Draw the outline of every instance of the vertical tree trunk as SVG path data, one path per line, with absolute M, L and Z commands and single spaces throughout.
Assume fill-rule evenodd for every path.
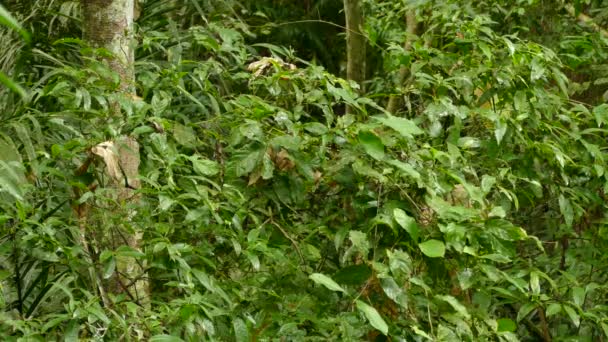
M 87 221 L 96 226 L 107 239 L 104 243 L 112 250 L 124 245 L 139 252 L 143 232 L 133 224 L 133 218 L 137 213 L 138 197 L 134 191 L 139 188 L 138 171 L 140 161 L 139 154 L 139 146 L 136 140 L 127 136 L 122 136 L 112 141 L 107 141 L 94 147 L 91 152 L 103 161 L 108 181 L 105 185 L 109 191 L 110 202 L 100 213 L 90 214 Z M 120 82 L 118 90 L 120 96 L 134 97 L 135 82 L 134 73 L 134 44 L 133 33 L 135 0 L 82 0 L 84 24 L 84 39 L 94 47 L 103 48 L 111 52 L 112 56 L 104 59 L 112 70 L 119 75 Z M 131 252 L 116 255 L 116 274 L 111 280 L 109 290 L 115 294 L 124 293 L 133 300 L 145 306 L 149 306 L 149 295 L 148 282 L 143 265 L 132 256 Z M 115 120 L 121 120 L 120 105 L 115 103 L 110 106 L 110 116 Z
M 405 52 L 409 52 L 411 50 L 413 37 L 416 32 L 417 21 L 416 23 L 415 9 L 412 9 L 407 12 L 406 19 L 407 35 L 404 47 Z M 391 95 L 387 106 L 386 110 L 391 113 L 395 113 L 400 103 L 401 95 L 400 94 L 396 95 Z M 406 66 L 402 66 L 399 71 L 397 82 L 396 84 L 399 89 L 402 86 L 409 72 L 409 70 Z
M 347 79 L 354 81 L 360 86 L 360 92 L 363 92 L 363 82 L 365 78 L 366 41 L 365 37 L 362 33 L 362 29 L 364 21 L 361 5 L 361 0 L 344 0 L 344 7 L 347 32 Z M 346 112 L 350 113 L 353 109 L 347 106 Z
M 92 46 L 109 50 L 114 56 L 108 59 L 109 67 L 120 75 L 120 91 L 133 92 L 134 80 L 134 64 L 133 33 L 135 0 L 82 0 L 84 30 L 84 39 Z M 111 113 L 117 115 L 120 113 Z

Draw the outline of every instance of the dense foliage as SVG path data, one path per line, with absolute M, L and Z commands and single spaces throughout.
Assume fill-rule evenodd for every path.
M 364 0 L 365 34 L 368 42 L 365 93 L 359 94 L 357 85 L 344 79 L 345 49 L 341 1 L 204 1 L 140 0 L 136 60 L 137 98 L 117 94 L 117 76 L 94 56 L 106 54 L 82 41 L 79 1 L 6 1 L 2 19 L 0 66 L 5 87 L 0 89 L 0 330 L 1 340 L 74 340 L 233 341 L 374 340 L 419 341 L 605 341 L 608 337 L 608 227 L 605 213 L 608 194 L 608 130 L 608 4 L 602 0 L 556 1 L 528 0 Z M 140 199 L 132 224 L 145 229 L 143 253 L 129 248 L 101 249 L 88 256 L 79 242 L 80 229 L 75 207 L 104 205 L 104 190 L 89 186 L 102 178 L 103 164 L 97 162 L 77 174 L 94 145 L 123 134 L 135 137 L 141 146 Z M 151 287 L 151 307 L 140 306 L 125 295 L 114 296 L 110 307 L 99 299 L 96 277 L 111 278 L 121 254 L 137 258 L 147 269 Z M 107 235 L 125 216 L 108 209 L 89 229 L 91 244 Z M 405 14 L 414 9 L 418 21 L 416 37 L 406 36 Z M 384 109 L 390 95 L 399 95 L 403 106 L 394 114 Z M 107 116 L 111 104 L 118 103 L 124 115 L 118 119 Z M 402 67 L 409 71 L 402 85 L 395 84 Z M 354 114 L 345 114 L 345 105 L 355 109 Z

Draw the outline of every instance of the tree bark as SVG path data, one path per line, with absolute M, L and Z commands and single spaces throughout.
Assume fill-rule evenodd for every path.
M 120 91 L 133 92 L 134 86 L 134 50 L 133 43 L 134 11 L 134 0 L 82 0 L 83 17 L 84 27 L 84 39 L 94 47 L 107 49 L 113 56 L 107 59 L 110 69 L 118 74 L 120 78 Z
M 137 214 L 137 208 L 139 204 L 139 197 L 136 192 L 139 187 L 138 171 L 140 160 L 139 145 L 133 137 L 121 136 L 111 141 L 106 141 L 92 148 L 92 154 L 103 161 L 107 181 L 105 185 L 108 194 L 105 208 L 89 216 L 88 228 L 95 225 L 106 239 L 103 243 L 112 250 L 125 245 L 137 251 L 141 250 L 142 231 L 134 224 L 133 219 Z M 95 48 L 104 48 L 110 52 L 112 56 L 104 58 L 110 69 L 119 76 L 117 95 L 135 97 L 134 56 L 134 41 L 133 36 L 135 0 L 82 0 L 84 24 L 84 39 Z M 116 272 L 108 287 L 112 294 L 124 294 L 145 307 L 149 306 L 149 287 L 144 265 L 133 257 L 118 253 L 116 257 Z M 109 116 L 116 120 L 121 120 L 120 105 L 114 102 L 110 107 Z
M 364 20 L 361 5 L 361 0 L 344 0 L 344 9 L 346 22 L 347 36 L 347 79 L 354 81 L 359 85 L 359 93 L 363 92 L 363 82 L 365 78 L 366 42 L 365 37 L 362 33 L 362 28 L 364 24 Z M 351 113 L 354 109 L 347 105 L 346 112 Z
M 411 50 L 413 38 L 416 32 L 417 21 L 416 23 L 415 9 L 412 9 L 407 12 L 406 17 L 407 37 L 404 45 L 404 49 L 406 53 Z M 386 110 L 390 113 L 395 113 L 399 106 L 401 101 L 401 94 L 396 94 L 390 96 L 388 104 Z M 403 84 L 409 72 L 409 68 L 405 66 L 402 66 L 399 71 L 397 82 L 397 87 L 400 88 Z

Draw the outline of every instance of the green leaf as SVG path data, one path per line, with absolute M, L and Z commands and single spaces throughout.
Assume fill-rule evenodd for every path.
M 323 274 L 319 273 L 313 273 L 308 277 L 316 283 L 324 286 L 330 290 L 333 291 L 347 292 L 344 289 L 333 280 L 329 277 Z
M 569 227 L 571 227 L 573 223 L 574 219 L 574 211 L 570 202 L 567 198 L 565 198 L 563 194 L 560 194 L 558 199 L 560 211 L 563 216 L 566 223 Z
M 605 336 L 608 337 L 608 323 L 601 322 L 601 327 L 603 331 Z
M 22 38 L 28 42 L 31 40 L 30 35 L 9 12 L 5 9 L 3 5 L 0 4 L 0 24 L 18 32 L 22 37 Z
M 497 331 L 500 332 L 515 332 L 517 328 L 517 327 L 516 323 L 512 320 L 508 318 L 501 318 L 497 320 L 497 326 L 498 324 Z
M 318 135 L 322 135 L 326 134 L 328 131 L 328 127 L 318 122 L 311 122 L 303 125 L 303 128 L 307 131 L 313 134 Z
M 495 124 L 496 127 L 494 133 L 495 133 L 495 137 L 498 145 L 500 145 L 501 142 L 506 133 L 507 129 L 507 124 L 502 120 L 498 120 Z
M 422 253 L 429 257 L 433 258 L 444 257 L 445 253 L 445 246 L 443 242 L 435 239 L 432 239 L 419 244 L 419 247 Z
M 572 294 L 574 303 L 580 307 L 582 307 L 585 301 L 586 293 L 585 289 L 577 286 L 572 288 Z
M 78 342 L 79 340 L 80 324 L 77 319 L 73 319 L 69 321 L 65 330 L 64 337 L 64 341 L 67 342 Z
M 340 269 L 333 275 L 333 279 L 337 282 L 348 285 L 355 285 L 355 286 L 364 284 L 369 278 L 372 274 L 372 270 L 368 265 L 364 264 L 358 265 L 351 265 Z
M 234 328 L 236 342 L 246 342 L 250 341 L 249 333 L 247 327 L 247 326 L 244 321 L 240 318 L 237 318 L 233 320 L 233 330 Z
M 519 322 L 523 319 L 527 317 L 535 308 L 536 310 L 536 304 L 534 303 L 526 303 L 519 309 L 517 317 L 517 322 Z
M 417 126 L 413 121 L 405 118 L 397 117 L 387 114 L 387 117 L 374 117 L 379 121 L 386 126 L 387 126 L 398 132 L 400 135 L 406 138 L 413 138 L 414 135 L 419 135 L 425 132 Z
M 124 245 L 119 247 L 116 250 L 116 254 L 117 256 L 128 257 L 139 258 L 145 256 L 145 254 L 129 246 Z
M 384 150 L 384 146 L 381 140 L 373 133 L 369 131 L 360 131 L 358 136 L 360 144 L 362 145 L 366 153 L 375 159 L 380 160 L 384 158 L 385 154 Z
M 511 259 L 507 256 L 500 254 L 494 253 L 489 254 L 481 255 L 480 258 L 491 260 L 498 263 L 507 263 L 511 261 Z
M 436 298 L 444 301 L 450 304 L 454 309 L 455 310 L 466 319 L 470 319 L 471 318 L 469 313 L 465 306 L 460 303 L 457 299 L 452 296 L 446 295 L 437 295 Z
M 177 143 L 188 148 L 192 148 L 196 147 L 197 138 L 193 129 L 190 127 L 185 126 L 175 122 L 173 130 L 173 135 Z
M 175 336 L 163 334 L 159 334 L 161 335 L 156 335 L 150 338 L 150 342 L 182 342 L 184 341 L 180 338 Z
M 109 279 L 114 273 L 116 266 L 116 259 L 112 256 L 105 261 L 103 265 L 103 278 L 105 279 Z
M 603 123 L 604 123 L 608 122 L 608 104 L 605 103 L 598 106 L 593 109 L 593 114 L 599 128 L 600 127 L 601 127 Z
M 382 288 L 385 294 L 392 300 L 396 303 L 405 308 L 407 308 L 407 296 L 405 295 L 403 290 L 391 276 L 386 278 L 381 278 L 380 280 Z
M 563 309 L 567 314 L 577 328 L 579 327 L 580 323 L 580 317 L 578 313 L 577 313 L 575 309 L 567 305 L 562 305 Z
M 539 277 L 537 273 L 535 272 L 531 272 L 530 277 L 530 289 L 531 289 L 533 294 L 538 295 L 540 294 L 540 286 Z
M 252 172 L 254 169 L 263 159 L 264 149 L 259 149 L 251 152 L 244 158 L 239 161 L 236 166 L 236 175 L 239 177 L 246 175 Z
M 396 167 L 400 170 L 404 172 L 407 176 L 411 177 L 415 180 L 418 181 L 422 180 L 421 175 L 418 171 L 415 170 L 413 166 L 407 163 L 402 162 L 398 160 L 388 160 L 387 163 Z
M 193 156 L 189 158 L 193 164 L 194 171 L 200 175 L 205 176 L 213 176 L 219 173 L 219 165 L 217 162 L 207 159 L 202 159 L 197 156 Z
M 9 89 L 17 94 L 23 99 L 27 98 L 27 91 L 1 71 L 0 72 L 0 83 L 7 87 Z
M 362 312 L 373 327 L 377 329 L 385 335 L 389 334 L 388 333 L 388 326 L 381 316 L 375 308 L 357 299 L 356 304 L 357 308 Z
M 393 216 L 396 222 L 405 230 L 406 230 L 412 239 L 412 240 L 417 242 L 418 240 L 420 230 L 418 225 L 415 219 L 407 215 L 403 210 L 399 208 L 395 208 L 393 211 Z
M 546 315 L 547 317 L 552 316 L 561 312 L 562 310 L 562 304 L 552 303 L 548 305 L 546 311 Z

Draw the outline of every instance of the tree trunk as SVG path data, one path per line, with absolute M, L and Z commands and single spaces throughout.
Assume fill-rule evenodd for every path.
M 411 49 L 413 37 L 415 34 L 417 24 L 416 20 L 415 11 L 416 10 L 412 9 L 407 12 L 406 19 L 407 35 L 406 40 L 404 45 L 404 49 L 407 54 Z M 390 113 L 395 113 L 399 106 L 401 101 L 401 94 L 396 94 L 390 96 L 388 104 L 386 110 Z M 402 66 L 399 71 L 397 83 L 398 90 L 402 86 L 409 72 L 408 67 Z
M 133 219 L 137 212 L 139 201 L 135 190 L 139 188 L 138 170 L 140 161 L 139 152 L 139 145 L 133 137 L 122 136 L 110 141 L 106 141 L 92 148 L 92 154 L 103 161 L 107 182 L 104 184 L 107 202 L 100 199 L 106 205 L 98 205 L 102 208 L 88 215 L 86 227 L 96 226 L 97 233 L 101 233 L 105 247 L 113 251 L 122 246 L 130 247 L 130 252 L 116 254 L 116 272 L 108 286 L 109 292 L 115 295 L 122 293 L 146 307 L 149 306 L 149 287 L 144 265 L 132 256 L 139 251 L 142 238 L 142 231 L 134 225 Z M 118 96 L 135 97 L 134 56 L 134 41 L 133 37 L 134 17 L 134 0 L 82 0 L 85 40 L 94 47 L 107 49 L 113 56 L 104 59 L 112 71 L 119 75 Z M 114 120 L 121 120 L 120 105 L 114 102 L 110 107 L 109 116 Z
M 363 92 L 363 82 L 365 78 L 366 40 L 361 30 L 363 26 L 364 22 L 361 4 L 361 0 L 344 0 L 344 7 L 347 32 L 347 79 L 354 81 L 360 86 L 359 92 Z M 347 106 L 346 112 L 351 113 L 354 109 Z
M 111 69 L 119 75 L 120 79 L 120 91 L 133 92 L 134 80 L 134 56 L 133 39 L 134 13 L 134 0 L 82 0 L 83 17 L 84 27 L 84 39 L 94 47 L 108 49 L 114 57 L 108 58 L 108 63 Z M 111 113 L 115 115 L 120 113 Z

